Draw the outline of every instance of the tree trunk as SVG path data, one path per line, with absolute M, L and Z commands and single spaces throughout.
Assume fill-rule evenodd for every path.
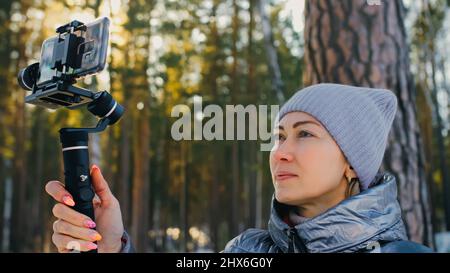
M 181 235 L 181 247 L 180 252 L 187 252 L 187 245 L 189 233 L 188 218 L 188 207 L 189 197 L 188 191 L 189 185 L 188 180 L 189 182 L 188 171 L 189 167 L 188 160 L 189 162 L 188 155 L 188 146 L 189 144 L 185 141 L 181 141 L 179 145 L 180 149 L 180 157 L 181 161 L 180 168 L 180 175 L 182 188 L 180 191 L 180 225 L 182 234 Z
M 221 211 L 219 205 L 220 192 L 219 191 L 221 181 L 223 178 L 221 175 L 221 167 L 224 163 L 225 153 L 225 145 L 214 145 L 215 152 L 214 155 L 211 159 L 214 163 L 211 169 L 211 185 L 209 189 L 209 199 L 210 209 L 209 220 L 210 236 L 213 248 L 215 252 L 219 252 L 219 226 L 221 218 Z M 220 55 L 219 51 L 220 47 L 220 35 L 218 31 L 217 20 L 217 11 L 220 0 L 214 0 L 211 12 L 211 17 L 216 19 L 210 24 L 209 35 L 207 45 L 212 47 L 213 49 L 210 56 L 212 65 L 209 71 L 205 71 L 205 80 L 207 88 L 209 88 L 211 96 L 216 103 L 220 102 L 219 90 L 217 80 L 218 77 L 222 68 L 219 64 Z
M 249 190 L 248 198 L 249 200 L 249 226 L 251 227 L 262 228 L 262 209 L 261 205 L 262 201 L 262 194 L 261 189 L 262 183 L 262 171 L 260 159 L 262 152 L 256 147 L 260 147 L 258 142 L 250 141 L 247 146 L 249 160 L 247 168 L 249 172 L 248 184 Z M 250 19 L 248 29 L 248 49 L 247 53 L 248 75 L 247 90 L 249 94 L 250 101 L 257 102 L 260 100 L 261 95 L 258 91 L 257 84 L 255 77 L 255 63 L 254 46 L 253 35 L 255 27 L 255 14 L 256 2 L 260 0 L 250 0 L 248 10 Z
M 0 59 L 0 85 L 3 89 L 3 92 L 0 92 L 0 116 L 3 117 L 0 121 L 0 201 L 0 250 L 4 250 L 1 247 L 3 244 L 3 231 L 10 226 L 6 219 L 4 219 L 3 214 L 6 205 L 6 185 L 8 179 L 10 180 L 11 169 L 9 165 L 10 159 L 7 158 L 6 151 L 8 150 L 6 140 L 11 131 L 13 120 L 12 118 L 4 118 L 9 116 L 12 117 L 11 113 L 8 109 L 8 107 L 11 103 L 11 97 L 10 93 L 12 88 L 10 88 L 11 76 L 9 72 L 11 60 L 10 56 L 11 48 L 11 40 L 12 32 L 10 27 L 10 23 L 12 0 L 2 1 L 0 5 L 0 10 L 4 16 L 0 17 L 0 24 L 2 27 L 0 30 L 0 40 L 4 42 L 0 48 L 0 56 L 6 56 L 1 58 Z M 9 241 L 9 237 L 5 239 Z
M 123 219 L 125 227 L 129 227 L 130 223 L 130 197 L 129 199 L 130 191 L 130 158 L 131 160 L 130 151 L 130 139 L 129 134 L 130 128 L 128 118 L 124 118 L 120 123 L 121 136 L 120 139 L 120 150 L 119 154 L 120 156 L 120 160 L 118 180 L 118 189 L 119 187 L 118 195 L 118 199 L 121 204 L 121 210 L 123 214 Z M 125 108 L 129 104 L 124 104 Z
M 404 15 L 404 8 L 401 1 L 383 1 L 381 5 L 369 5 L 363 0 L 350 0 L 340 1 L 319 0 L 306 2 L 305 15 L 305 59 L 306 65 L 304 77 L 305 86 L 321 82 L 330 82 L 390 89 L 399 97 L 398 112 L 391 132 L 383 166 L 390 171 L 397 177 L 399 188 L 399 197 L 408 234 L 411 240 L 432 245 L 432 230 L 430 212 L 430 202 L 424 168 L 424 159 L 422 143 L 417 122 L 415 93 L 413 79 L 409 69 L 408 45 L 403 23 Z
M 44 155 L 45 155 L 44 148 L 45 144 L 44 133 L 44 109 L 36 109 L 34 115 L 36 115 L 36 122 L 35 126 L 37 131 L 35 137 L 36 148 L 35 151 L 35 178 L 31 182 L 30 187 L 32 191 L 30 195 L 31 197 L 29 209 L 31 217 L 30 229 L 28 232 L 29 239 L 27 240 L 31 245 L 33 251 L 37 252 L 41 251 L 43 227 L 42 229 L 43 222 L 40 221 L 42 212 L 41 210 L 42 196 L 41 192 L 43 191 L 44 187 L 43 175 Z
M 444 138 L 442 134 L 443 126 L 443 122 L 439 110 L 440 107 L 438 101 L 438 87 L 436 81 L 436 59 L 435 52 L 431 50 L 431 56 L 429 56 L 431 61 L 431 80 L 432 84 L 431 89 L 431 96 L 433 103 L 433 109 L 436 125 L 435 123 L 434 133 L 436 137 L 437 141 L 437 151 L 439 158 L 440 169 L 444 193 L 443 194 L 446 230 L 450 232 L 450 195 L 449 197 L 450 189 L 449 180 L 447 166 L 446 151 L 445 147 Z
M 25 92 L 18 92 L 15 96 L 15 115 L 14 135 L 15 139 L 14 146 L 13 173 L 13 209 L 11 231 L 11 250 L 14 252 L 22 252 L 26 243 L 26 232 L 29 224 L 23 216 L 28 214 L 26 210 L 27 209 L 26 200 L 27 178 L 27 154 L 25 145 L 27 137 L 26 117 L 25 98 Z M 25 45 L 22 40 L 23 34 L 30 30 L 25 29 L 25 25 L 21 25 L 19 33 L 13 36 L 15 47 L 19 55 L 15 62 L 13 70 L 11 74 L 26 66 L 26 62 Z M 28 3 L 22 3 L 19 8 L 18 12 L 25 15 L 29 7 Z M 17 87 L 17 84 L 12 84 L 11 88 Z
M 445 204 L 445 211 L 446 219 L 445 219 L 447 231 L 450 231 L 450 178 L 448 173 L 447 166 L 448 161 L 446 160 L 445 165 L 441 163 L 442 173 L 446 172 L 446 178 L 442 181 L 448 186 L 444 186 L 445 190 L 444 196 Z M 447 77 L 445 71 L 445 61 L 442 57 L 439 63 L 439 67 L 440 71 L 443 71 L 442 75 L 443 79 L 442 78 L 443 84 L 443 88 L 448 91 L 449 90 L 447 81 Z M 443 155 L 445 159 L 447 159 L 447 149 L 445 149 L 445 140 L 443 140 L 444 142 L 444 151 Z M 449 131 L 447 129 L 447 137 Z M 441 127 L 441 131 L 444 128 L 442 127 Z M 442 137 L 442 131 L 441 132 L 440 131 Z
M 260 18 L 264 37 L 264 42 L 268 63 L 270 69 L 272 80 L 272 88 L 280 105 L 285 102 L 284 89 L 284 84 L 281 77 L 281 70 L 279 64 L 277 52 L 273 42 L 273 38 L 272 29 L 269 18 L 265 10 L 266 6 L 266 0 L 258 0 L 258 5 Z
M 130 56 L 129 72 L 134 76 L 130 86 L 134 93 L 131 100 L 131 107 L 139 105 L 138 111 L 133 112 L 131 117 L 133 121 L 132 135 L 133 143 L 133 176 L 132 199 L 132 235 L 137 247 L 138 251 L 148 251 L 148 223 L 149 219 L 150 159 L 150 97 L 148 81 L 146 74 L 135 71 L 147 71 L 149 67 L 148 60 L 150 41 L 150 34 L 149 15 L 153 6 L 153 0 L 146 3 L 135 1 L 131 1 L 129 5 L 128 15 L 130 20 L 129 28 L 132 36 L 143 41 L 139 44 L 133 43 L 130 40 L 129 49 L 135 53 Z
M 2 213 L 3 222 L 2 235 L 2 244 L 1 248 L 2 252 L 6 252 L 10 251 L 11 239 L 11 221 L 13 197 L 13 182 L 11 177 L 6 177 L 4 185 L 4 205 Z
M 239 207 L 240 202 L 239 197 L 239 186 L 240 182 L 239 171 L 239 142 L 235 139 L 232 143 L 231 151 L 232 163 L 231 168 L 232 166 L 231 193 L 231 218 L 229 224 L 230 237 L 238 236 L 239 229 L 238 225 L 239 219 Z M 239 8 L 237 4 L 237 0 L 233 0 L 233 13 L 232 30 L 233 28 L 232 37 L 232 51 L 233 61 L 231 75 L 231 80 L 232 84 L 231 91 L 231 95 L 233 104 L 237 104 L 238 96 L 240 92 L 238 74 L 238 52 L 237 45 L 238 41 L 239 21 L 238 12 L 239 14 Z
M 134 240 L 137 248 L 141 251 L 145 251 L 147 246 L 147 235 L 148 225 L 146 224 L 148 220 L 148 207 L 149 175 L 149 144 L 150 132 L 148 122 L 148 103 L 142 111 L 146 111 L 142 115 L 136 118 L 134 129 L 133 158 L 133 178 L 132 199 L 133 203 L 132 210 L 132 227 Z

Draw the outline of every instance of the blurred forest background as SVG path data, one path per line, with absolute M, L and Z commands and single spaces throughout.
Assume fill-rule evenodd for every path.
M 450 229 L 449 124 L 449 75 L 450 3 L 443 0 L 400 1 L 326 0 L 179 0 L 65 0 L 1 0 L 0 5 L 0 161 L 0 252 L 56 252 L 51 242 L 52 222 L 51 209 L 54 203 L 43 189 L 48 180 L 63 179 L 61 153 L 58 131 L 62 126 L 95 126 L 96 120 L 87 110 L 49 110 L 24 104 L 25 91 L 19 88 L 16 78 L 18 70 L 38 60 L 43 39 L 55 35 L 55 28 L 74 19 L 87 23 L 97 17 L 108 16 L 112 21 L 108 65 L 103 72 L 78 82 L 80 86 L 97 90 L 108 90 L 126 109 L 126 114 L 118 124 L 91 138 L 91 163 L 99 164 L 108 182 L 121 203 L 125 227 L 131 235 L 137 250 L 147 252 L 220 251 L 230 239 L 250 227 L 266 228 L 273 191 L 267 152 L 259 152 L 259 141 L 174 141 L 170 135 L 171 124 L 177 119 L 169 117 L 172 107 L 178 104 L 190 105 L 200 95 L 204 104 L 243 104 L 268 105 L 281 104 L 301 87 L 319 82 L 331 82 L 387 88 L 396 93 L 399 99 L 399 109 L 390 138 L 383 167 L 396 175 L 399 186 L 399 198 L 410 239 L 442 250 Z

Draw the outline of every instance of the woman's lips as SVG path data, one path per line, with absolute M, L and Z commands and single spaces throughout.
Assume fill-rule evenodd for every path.
M 287 180 L 298 176 L 292 173 L 286 172 L 279 172 L 278 174 L 277 172 L 275 176 L 277 181 L 282 181 Z

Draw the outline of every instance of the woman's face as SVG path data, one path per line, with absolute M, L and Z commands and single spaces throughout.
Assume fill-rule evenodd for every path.
M 342 200 L 346 185 L 346 179 L 343 174 L 349 166 L 342 152 L 334 140 L 328 132 L 315 118 L 308 114 L 303 112 L 292 112 L 287 114 L 283 117 L 274 131 L 275 137 L 275 145 L 270 154 L 270 165 L 275 191 L 276 198 L 279 202 L 290 205 L 299 206 L 322 201 L 326 203 L 335 203 Z

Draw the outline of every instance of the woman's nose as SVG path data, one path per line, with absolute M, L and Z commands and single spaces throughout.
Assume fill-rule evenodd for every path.
M 292 161 L 294 157 L 293 156 L 291 152 L 287 149 L 286 145 L 281 144 L 280 146 L 279 146 L 273 151 L 275 159 L 281 161 L 288 161 L 288 162 Z

